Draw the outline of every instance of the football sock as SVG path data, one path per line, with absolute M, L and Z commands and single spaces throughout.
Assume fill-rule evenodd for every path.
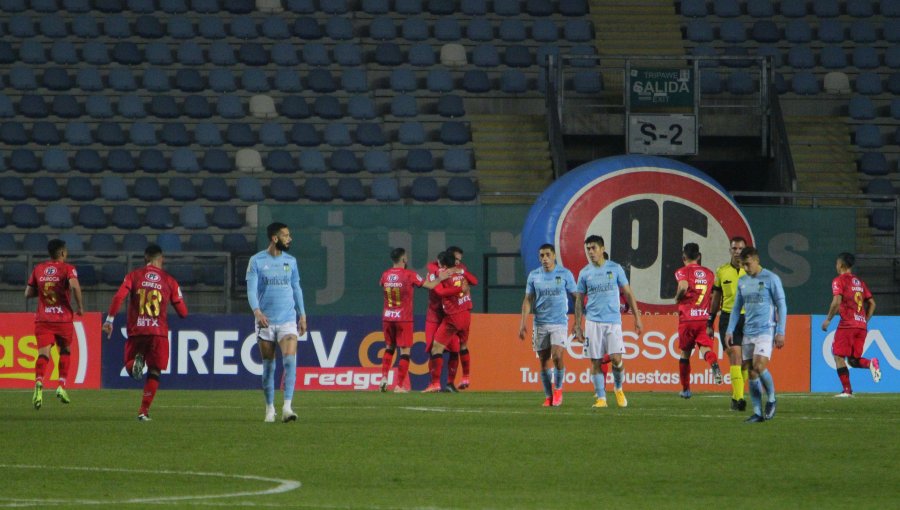
M 555 389 L 562 389 L 565 378 L 565 368 L 555 369 Z
M 761 373 L 759 378 L 764 386 L 767 394 L 767 402 L 776 402 L 775 388 L 773 379 L 771 373 L 766 369 Z
M 463 376 L 464 378 L 468 378 L 470 373 L 470 354 L 467 348 L 461 350 L 459 355 L 462 368 Z
M 387 348 L 384 353 L 382 363 L 382 374 L 383 378 L 387 378 L 387 375 L 392 366 L 393 362 L 394 350 L 393 348 Z
M 65 388 L 67 380 L 70 362 L 70 352 L 65 352 L 60 354 L 58 365 L 59 372 L 58 377 L 59 386 Z
M 600 366 L 600 372 L 604 377 L 604 381 L 609 372 L 609 366 L 608 362 L 602 362 Z
M 286 410 L 292 409 L 292 399 L 289 399 L 285 398 L 283 404 L 283 409 Z
M 459 353 L 452 352 L 449 354 L 448 365 L 448 375 L 447 380 L 448 384 L 454 384 L 455 380 L 458 370 L 460 362 L 460 357 Z
M 50 360 L 46 355 L 39 355 L 39 356 L 35 365 L 35 382 L 42 382 L 46 375 L 46 373 Z
M 443 367 L 443 358 L 442 354 L 432 354 L 431 359 L 431 363 L 432 367 L 431 372 L 431 385 L 440 384 L 440 378 Z
M 263 387 L 266 404 L 270 406 L 274 405 L 274 384 L 275 364 L 275 360 L 263 359 L 262 387 Z
M 848 358 L 848 363 L 851 367 L 856 368 L 868 369 L 870 366 L 870 360 L 866 358 Z
M 606 398 L 605 383 L 605 375 L 601 373 L 593 374 L 592 373 L 592 377 L 595 389 L 595 394 L 597 398 Z
M 837 373 L 841 383 L 842 387 L 844 393 L 852 393 L 852 391 L 849 374 L 849 370 L 846 366 L 837 369 Z
M 732 388 L 732 398 L 735 400 L 740 400 L 744 399 L 744 380 L 743 373 L 740 366 L 735 365 L 730 367 L 730 371 Z
M 618 365 L 615 364 L 615 362 L 612 362 L 612 372 L 614 380 L 614 386 L 616 390 L 621 390 L 623 382 L 624 376 L 624 364 L 620 361 Z
M 682 389 L 686 391 L 690 389 L 690 381 L 691 367 L 689 359 L 679 358 L 679 372 Z
M 410 359 L 411 359 L 409 354 L 401 354 L 399 359 L 398 366 L 398 379 L 396 382 L 396 386 L 403 387 L 405 383 L 409 371 Z
M 284 378 L 284 399 L 287 401 L 291 400 L 294 392 L 296 380 L 296 354 L 283 356 Z
M 743 381 L 748 382 L 749 382 L 749 368 L 743 368 L 743 365 L 741 368 L 743 379 Z
M 546 397 L 552 397 L 552 388 L 551 373 L 551 369 L 540 370 L 541 379 L 544 391 Z
M 139 414 L 143 414 L 145 415 L 149 413 L 149 409 L 153 401 L 159 385 L 159 376 L 153 373 L 148 373 L 145 384 Z
M 763 416 L 761 400 L 762 396 L 762 385 L 759 379 L 749 379 L 749 385 L 750 393 L 753 409 L 755 414 L 759 416 Z
M 708 350 L 703 356 L 704 356 L 704 360 L 711 366 L 712 366 L 717 363 L 717 358 L 715 354 L 712 350 Z

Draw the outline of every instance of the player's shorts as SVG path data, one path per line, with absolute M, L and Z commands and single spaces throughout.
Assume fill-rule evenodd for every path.
M 299 334 L 296 322 L 288 322 L 290 323 L 274 324 L 270 323 L 267 328 L 258 327 L 257 333 L 260 340 L 274 342 L 279 341 L 289 336 L 299 337 Z
M 707 321 L 690 321 L 688 322 L 680 322 L 678 328 L 679 339 L 678 342 L 679 348 L 684 351 L 692 350 L 696 346 L 702 346 L 711 349 L 714 347 L 713 341 L 707 334 Z
M 566 324 L 535 324 L 533 328 L 533 348 L 536 352 L 549 349 L 553 346 L 566 347 L 568 338 L 568 328 Z
M 858 358 L 862 357 L 867 334 L 866 328 L 838 328 L 835 333 L 832 348 L 833 355 L 843 357 L 854 358 Z
M 74 328 L 72 322 L 35 322 L 35 335 L 39 349 L 50 346 L 58 345 L 60 349 L 69 347 L 74 339 Z
M 435 334 L 434 341 L 444 346 L 447 351 L 452 352 L 458 352 L 461 346 L 467 342 L 469 329 L 471 321 L 471 314 L 467 312 L 463 312 L 445 316 L 438 328 Z
M 725 338 L 729 321 L 730 321 L 730 313 L 722 311 L 719 320 L 719 336 L 723 349 L 728 349 Z M 744 338 L 743 331 L 745 319 L 744 314 L 741 314 L 736 325 L 736 327 L 733 333 L 732 346 L 741 346 Z
M 413 330 L 414 328 L 413 321 L 383 321 L 383 332 L 386 345 L 390 347 L 394 346 L 404 348 L 408 348 L 412 347 L 413 339 Z
M 434 322 L 430 321 L 426 319 L 425 326 L 426 352 L 430 354 L 432 347 L 436 331 L 440 325 L 440 321 Z
M 167 336 L 133 336 L 126 339 L 125 350 L 125 359 L 126 365 L 135 358 L 138 353 L 144 355 L 145 365 L 150 369 L 162 371 L 168 368 L 169 360 L 169 342 Z
M 604 355 L 624 354 L 625 350 L 621 324 L 609 323 L 603 323 L 586 320 L 584 332 L 584 355 L 592 360 L 602 359 Z
M 742 360 L 747 361 L 751 360 L 756 356 L 762 356 L 771 359 L 774 341 L 774 336 L 771 334 L 763 334 L 759 335 L 745 335 L 742 344 Z

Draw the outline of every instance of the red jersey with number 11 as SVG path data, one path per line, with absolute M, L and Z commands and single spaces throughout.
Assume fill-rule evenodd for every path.
M 381 275 L 380 285 L 383 290 L 384 297 L 383 320 L 390 322 L 413 322 L 413 295 L 416 287 L 421 287 L 425 283 L 423 278 L 414 271 L 403 268 L 392 268 L 387 270 Z
M 160 268 L 149 264 L 127 274 L 122 284 L 114 297 L 108 314 L 112 316 L 116 314 L 126 296 L 130 298 L 127 315 L 127 336 L 168 336 L 167 311 L 170 303 L 174 306 L 179 315 L 183 317 L 188 314 L 179 285 L 173 277 Z
M 866 311 L 864 304 L 867 299 L 871 299 L 872 295 L 864 282 L 851 273 L 844 273 L 835 278 L 832 283 L 832 289 L 833 295 L 841 295 L 841 302 L 839 311 L 840 317 L 838 328 L 867 328 Z
M 678 282 L 687 281 L 689 289 L 678 303 L 679 317 L 679 322 L 708 320 L 711 303 L 711 293 L 715 277 L 714 273 L 708 268 L 695 264 L 689 264 L 675 271 L 675 277 Z
M 39 303 L 35 317 L 35 322 L 72 322 L 73 316 L 69 293 L 69 279 L 77 279 L 77 272 L 74 266 L 60 261 L 50 260 L 39 264 L 34 268 L 29 278 L 27 285 L 36 289 Z

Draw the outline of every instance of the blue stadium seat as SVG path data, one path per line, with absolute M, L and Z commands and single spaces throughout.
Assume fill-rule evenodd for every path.
M 88 14 L 77 14 L 71 21 L 72 32 L 75 36 L 87 39 L 92 39 L 100 36 L 99 26 L 95 17 Z
M 260 69 L 247 69 L 242 73 L 241 80 L 242 88 L 250 92 L 267 92 L 271 88 L 266 75 L 264 71 Z
M 440 197 L 440 190 L 436 180 L 431 177 L 417 177 L 413 182 L 411 186 L 410 193 L 414 200 L 424 202 L 432 202 L 437 201 Z
M 144 57 L 141 51 L 134 42 L 126 41 L 116 43 L 113 47 L 111 55 L 113 61 L 119 64 L 126 65 L 136 65 L 144 61 Z
M 896 96 L 900 94 L 900 72 L 895 72 L 889 76 L 887 84 L 887 88 L 890 93 Z M 880 80 L 878 81 L 879 85 L 880 85 Z
M 32 129 L 32 141 L 37 144 L 43 146 L 60 145 L 62 138 L 57 128 L 55 123 L 44 121 L 34 122 Z
M 500 58 L 497 48 L 492 44 L 483 44 L 475 47 L 472 52 L 471 61 L 473 65 L 480 67 L 496 67 L 500 65 Z
M 221 146 L 223 142 L 218 125 L 208 122 L 203 122 L 196 125 L 194 131 L 194 135 L 196 143 L 204 147 L 216 147 Z
M 25 117 L 30 118 L 45 118 L 49 115 L 50 111 L 48 106 L 45 102 L 43 96 L 35 94 L 25 94 L 20 97 L 18 107 L 19 113 Z
M 754 41 L 765 43 L 770 43 L 779 41 L 781 39 L 777 25 L 772 20 L 758 20 L 753 25 L 751 29 L 751 36 Z
M 176 234 L 165 232 L 167 233 L 160 233 L 157 237 L 156 244 L 160 246 L 164 253 L 176 253 L 182 251 L 182 246 L 180 236 Z M 179 283 L 185 283 L 180 281 L 179 281 Z M 171 266 L 167 266 L 168 269 Z
M 839 43 L 845 41 L 845 27 L 839 20 L 833 19 L 827 19 L 819 21 L 818 32 L 818 39 L 823 42 L 830 43 Z
M 747 0 L 747 12 L 751 17 L 758 18 L 768 18 L 774 16 L 775 10 L 771 0 Z
M 70 253 L 79 254 L 84 252 L 84 242 L 81 236 L 75 233 L 69 232 L 64 232 L 59 234 L 58 238 L 66 243 L 66 247 Z M 93 274 L 93 266 L 86 264 L 78 264 L 78 277 L 79 281 L 82 285 L 89 284 L 90 281 L 96 281 L 96 277 Z
M 179 224 L 183 227 L 189 229 L 207 229 L 209 226 L 204 209 L 200 205 L 194 204 L 187 204 L 182 206 L 179 212 Z
M 49 172 L 58 173 L 66 173 L 72 170 L 71 169 L 67 153 L 61 149 L 55 148 L 43 150 L 42 163 L 43 169 Z
M 431 92 L 442 93 L 450 92 L 454 90 L 453 78 L 448 70 L 440 68 L 432 68 L 428 73 L 426 80 L 427 89 Z
M 234 254 L 250 253 L 254 251 L 255 247 L 251 244 L 243 234 L 235 233 L 225 233 L 222 238 L 222 250 Z
M 455 148 L 450 148 L 444 153 L 443 162 L 443 167 L 445 171 L 456 173 L 463 173 L 471 171 L 474 167 L 472 152 L 464 148 L 454 147 Z
M 19 47 L 19 60 L 24 63 L 38 65 L 44 64 L 48 61 L 45 47 L 41 42 L 33 40 L 24 40 Z
M 10 168 L 19 173 L 32 173 L 40 170 L 40 163 L 35 153 L 29 149 L 14 149 L 10 155 Z
M 39 252 L 46 256 L 47 250 L 47 245 L 49 240 L 46 234 L 42 233 L 29 232 L 23 236 L 22 245 L 23 251 L 28 252 Z M 23 275 L 27 274 L 27 270 L 22 272 Z
M 314 0 L 284 0 L 284 7 L 287 11 L 298 14 L 311 14 L 317 11 Z
M 109 87 L 118 92 L 127 92 L 134 91 L 138 89 L 137 83 L 133 73 L 129 68 L 120 67 L 118 68 L 114 68 L 109 71 L 108 80 Z
M 286 174 L 293 173 L 298 169 L 290 153 L 285 150 L 275 150 L 268 153 L 265 157 L 265 168 L 274 173 Z
M 900 120 L 900 97 L 894 97 L 891 101 L 889 109 L 891 118 L 895 120 Z
M 693 19 L 689 21 L 686 27 L 686 36 L 689 41 L 701 43 L 715 40 L 715 36 L 712 24 L 708 20 L 700 18 L 701 19 Z
M 447 121 L 442 123 L 440 130 L 440 140 L 447 145 L 462 145 L 468 143 L 471 139 L 469 128 L 465 123 L 457 121 Z
M 174 78 L 174 86 L 175 88 L 184 92 L 198 92 L 203 91 L 207 88 L 199 71 L 195 69 L 180 69 L 176 71 Z
M 422 123 L 417 121 L 408 121 L 401 124 L 398 130 L 398 143 L 406 145 L 420 145 L 426 142 L 426 135 L 424 127 Z
M 211 173 L 231 173 L 234 169 L 234 164 L 233 159 L 229 157 L 225 151 L 220 149 L 208 149 L 205 153 L 201 161 L 201 165 L 203 169 Z
M 292 30 L 295 36 L 305 40 L 317 40 L 323 37 L 322 27 L 318 23 L 316 19 L 311 17 L 304 16 L 297 18 L 292 26 Z
M 212 108 L 205 96 L 199 95 L 189 95 L 184 98 L 183 107 L 183 111 L 186 116 L 193 119 L 206 119 L 212 117 Z
M 311 111 L 304 97 L 297 95 L 291 95 L 283 98 L 278 110 L 281 115 L 291 119 L 305 119 L 311 117 Z
M 125 264 L 121 262 L 109 262 L 101 266 L 100 277 L 100 282 L 106 285 L 118 287 L 122 283 L 127 272 Z M 142 253 L 147 245 L 146 238 L 140 244 L 139 248 L 136 243 L 128 249 L 123 251 L 134 253 Z M 126 236 L 131 235 L 140 235 L 138 234 L 126 234 Z
M 117 39 L 121 39 L 131 37 L 134 35 L 131 30 L 129 21 L 124 16 L 116 14 L 116 15 L 107 16 L 103 18 L 103 30 L 106 36 Z
M 858 44 L 867 44 L 876 42 L 878 39 L 876 32 L 875 26 L 870 20 L 855 20 L 850 27 L 850 39 Z
M 418 109 L 415 97 L 407 94 L 395 95 L 391 102 L 391 114 L 397 117 L 414 117 L 418 115 Z
M 586 94 L 592 94 L 600 92 L 603 90 L 602 76 L 600 72 L 589 70 L 587 71 L 580 71 L 575 74 L 572 81 L 575 92 Z
M 245 202 L 262 202 L 265 198 L 260 181 L 254 177 L 248 176 L 242 176 L 237 180 L 235 188 L 239 199 Z
M 730 18 L 740 16 L 741 12 L 740 6 L 736 0 L 714 0 L 713 11 L 715 15 L 724 18 Z
M 91 235 L 88 245 L 88 249 L 92 252 L 107 252 L 109 253 L 118 252 L 118 248 L 115 240 L 111 234 L 107 233 L 96 233 Z M 81 224 L 80 220 L 78 224 Z
M 327 66 L 331 64 L 331 59 L 328 54 L 328 50 L 324 44 L 317 42 L 312 42 L 304 45 L 302 51 L 302 58 L 305 63 L 311 66 Z
M 859 169 L 863 174 L 875 176 L 884 176 L 890 173 L 888 163 L 884 154 L 880 152 L 868 152 L 863 153 L 859 161 Z
M 338 147 L 349 146 L 354 142 L 351 139 L 348 126 L 344 123 L 336 122 L 334 123 L 330 123 L 325 127 L 323 135 L 326 144 Z
M 220 250 L 217 242 L 216 242 L 211 234 L 205 233 L 191 233 L 186 245 L 186 251 L 197 252 L 215 252 Z M 217 268 L 212 268 L 224 273 L 222 266 Z M 164 247 L 164 252 L 167 251 Z
M 414 72 L 407 68 L 397 68 L 392 71 L 390 77 L 390 86 L 393 91 L 401 93 L 410 92 L 417 89 L 417 81 Z
M 895 45 L 886 49 L 884 56 L 884 64 L 888 67 L 892 69 L 900 69 L 900 45 Z
M 291 38 L 290 28 L 284 18 L 277 16 L 269 16 L 264 19 L 259 28 L 261 35 L 268 38 L 278 40 Z
M 368 147 L 378 147 L 386 144 L 387 140 L 381 128 L 380 123 L 368 122 L 363 122 L 358 125 L 356 131 L 356 139 L 358 143 Z
M 239 119 L 246 116 L 243 103 L 239 97 L 232 95 L 221 95 L 218 100 L 216 110 L 219 116 L 228 119 Z
M 24 183 L 20 177 L 16 176 L 7 176 L 3 177 L 0 177 L 0 198 L 11 201 L 18 201 L 25 200 L 28 196 Z
M 311 177 L 306 179 L 304 186 L 305 197 L 311 201 L 320 202 L 327 202 L 333 200 L 333 193 L 330 185 L 327 180 L 321 177 Z
M 27 283 L 28 269 L 24 262 L 13 260 L 3 261 L 2 273 L 0 277 L 5 284 L 21 287 Z
M 120 176 L 114 175 L 107 175 L 102 178 L 100 184 L 100 195 L 104 200 L 113 201 L 123 201 L 130 198 L 124 181 Z
M 0 118 L 10 118 L 16 116 L 16 112 L 11 100 L 6 94 L 0 93 Z M 72 97 L 70 96 L 56 96 L 59 97 Z
M 344 41 L 353 39 L 354 35 L 353 24 L 349 18 L 338 16 L 332 16 L 326 21 L 325 28 L 325 32 L 327 36 L 336 41 Z
M 449 94 L 440 97 L 436 107 L 438 115 L 445 117 L 461 117 L 465 115 L 465 110 L 463 100 L 459 95 Z
M 507 47 L 504 56 L 504 61 L 507 66 L 512 67 L 530 67 L 532 64 L 532 58 L 528 47 L 523 45 L 513 45 Z
M 799 95 L 813 95 L 818 94 L 821 90 L 819 82 L 815 75 L 810 72 L 798 72 L 793 76 L 792 83 L 792 88 L 793 92 Z
M 160 201 L 163 197 L 162 190 L 158 181 L 156 178 L 144 176 L 136 178 L 133 188 L 133 196 L 140 200 L 151 202 L 155 202 Z
M 166 72 L 159 68 L 152 67 L 145 69 L 142 79 L 143 87 L 151 92 L 167 92 L 171 90 L 170 78 Z
M 582 43 L 592 41 L 594 38 L 593 28 L 589 20 L 583 19 L 571 19 L 565 21 L 563 30 L 564 38 L 567 41 L 575 43 Z
M 367 196 L 363 185 L 359 178 L 351 177 L 343 177 L 338 180 L 336 188 L 337 194 L 342 200 L 349 202 L 358 202 L 366 200 Z
M 494 37 L 494 30 L 490 21 L 484 17 L 475 17 L 467 24 L 466 31 L 466 35 L 468 39 L 478 42 L 485 42 L 492 41 Z
M 462 32 L 460 24 L 455 18 L 449 17 L 441 17 L 434 25 L 434 37 L 438 40 L 444 42 L 454 42 L 460 40 L 462 36 Z
M 161 142 L 169 146 L 180 147 L 188 145 L 191 143 L 191 138 L 185 125 L 180 122 L 170 122 L 162 125 L 159 138 Z
M 198 20 L 197 31 L 202 38 L 216 40 L 225 38 L 227 35 L 223 21 L 221 17 L 211 16 L 203 16 Z
M 29 138 L 24 127 L 21 122 L 15 121 L 9 121 L 0 124 L 0 141 L 8 145 L 23 145 L 28 143 Z
M 333 46 L 333 54 L 335 62 L 343 66 L 358 66 L 362 64 L 363 60 L 361 48 L 357 44 L 351 43 L 341 43 Z
M 474 93 L 481 93 L 490 91 L 492 87 L 490 79 L 485 71 L 477 69 L 466 71 L 463 76 L 463 87 L 467 92 Z M 449 89 L 445 91 L 448 92 L 453 89 Z M 443 92 L 445 90 L 439 90 Z
M 320 151 L 315 149 L 310 150 L 302 151 L 299 156 L 299 167 L 302 172 L 315 174 L 327 172 L 324 157 Z
M 10 34 L 16 38 L 25 39 L 35 37 L 37 34 L 34 21 L 29 15 L 15 15 L 8 18 L 7 25 Z
M 320 95 L 314 100 L 313 109 L 315 115 L 323 119 L 327 119 L 331 120 L 343 117 L 340 101 L 336 97 L 328 95 Z
M 103 122 L 99 123 L 95 132 L 96 141 L 107 146 L 120 146 L 125 144 L 127 140 L 125 133 L 119 124 L 114 122 Z
M 168 20 L 166 29 L 170 38 L 181 40 L 188 40 L 193 39 L 197 35 L 193 27 L 192 21 L 183 16 L 171 16 Z
M 93 149 L 79 149 L 75 154 L 73 161 L 73 168 L 81 172 L 86 173 L 93 174 L 102 172 L 104 169 L 102 159 L 97 151 Z
M 840 6 L 838 0 L 817 0 L 812 2 L 813 12 L 816 16 L 823 18 L 830 18 L 839 16 L 841 13 Z
M 61 191 L 57 182 L 54 178 L 43 176 L 34 179 L 32 183 L 32 194 L 35 198 L 44 202 L 53 202 L 59 200 L 62 196 Z M 1 188 L 7 188 L 5 184 L 0 187 Z
M 387 41 L 396 39 L 398 34 L 396 25 L 393 19 L 389 16 L 379 16 L 372 20 L 369 26 L 369 37 L 378 41 Z
M 9 70 L 8 78 L 9 80 L 9 86 L 17 90 L 27 91 L 28 90 L 34 90 L 38 88 L 36 77 L 33 70 L 27 67 L 15 66 Z
M 890 180 L 883 178 L 872 179 L 866 186 L 865 191 L 866 195 L 896 195 L 896 190 Z M 871 200 L 878 202 L 886 202 L 890 199 L 881 198 Z
M 422 43 L 412 45 L 409 49 L 408 59 L 410 64 L 414 66 L 426 67 L 435 65 L 436 61 L 436 54 L 434 49 L 428 44 Z
M 706 0 L 681 0 L 681 13 L 683 16 L 695 18 L 707 16 L 708 12 L 706 2 Z
M 143 100 L 137 95 L 128 94 L 120 97 L 117 106 L 118 114 L 128 119 L 140 119 L 145 118 L 147 114 Z M 169 97 L 167 96 L 155 96 L 158 97 Z
M 782 15 L 791 18 L 797 18 L 805 16 L 807 13 L 805 0 L 782 0 L 780 3 L 780 10 Z
M 488 11 L 487 0 L 460 0 L 460 9 L 462 13 L 470 16 L 481 15 L 485 15 Z
M 122 238 L 122 250 L 125 252 L 143 252 L 149 243 L 145 235 L 138 233 L 125 233 Z M 124 267 L 121 274 L 118 278 L 118 283 L 120 283 L 125 274 Z
M 855 135 L 855 144 L 861 148 L 880 148 L 884 145 L 882 135 L 878 126 L 871 124 L 863 124 L 858 126 Z
M 367 172 L 375 174 L 387 173 L 391 171 L 392 169 L 390 154 L 386 151 L 378 150 L 369 150 L 363 156 L 363 167 Z
M 274 122 L 266 122 L 259 127 L 259 141 L 264 145 L 268 147 L 282 147 L 287 145 L 287 138 L 281 124 Z
M 215 202 L 219 202 L 231 200 L 231 192 L 225 179 L 221 177 L 208 177 L 202 180 L 200 190 L 200 194 L 204 199 Z
M 881 94 L 883 90 L 881 76 L 874 72 L 862 72 L 857 77 L 854 85 L 856 93 L 867 95 L 874 95 Z
M 300 59 L 297 49 L 293 44 L 286 42 L 280 42 L 275 44 L 271 48 L 271 58 L 272 62 L 279 66 L 294 66 L 300 63 Z
M 730 93 L 740 95 L 753 94 L 756 90 L 754 81 L 749 72 L 743 71 L 735 71 L 728 76 L 727 83 L 727 88 Z
M 192 181 L 188 178 L 178 176 L 180 177 L 173 177 L 168 180 L 168 187 L 169 195 L 172 199 L 183 202 L 196 200 L 198 196 L 196 189 Z
M 34 205 L 26 203 L 20 203 L 13 206 L 10 217 L 10 221 L 18 228 L 36 228 L 42 225 L 39 215 Z
M 374 179 L 371 186 L 373 198 L 380 202 L 395 202 L 401 200 L 399 186 L 397 179 L 392 177 L 379 177 Z
M 316 68 L 309 71 L 307 78 L 308 87 L 314 92 L 321 93 L 334 93 L 337 89 L 337 85 L 333 76 L 329 70 L 320 68 Z
M 873 0 L 848 0 L 846 3 L 846 8 L 847 14 L 853 17 L 864 18 L 870 17 L 874 15 Z
M 0 253 L 9 254 L 19 251 L 18 250 L 17 244 L 13 235 L 7 232 L 0 233 Z M 5 226 L 5 217 L 0 209 L 0 226 Z
M 811 48 L 807 46 L 793 46 L 788 53 L 788 64 L 795 69 L 807 69 L 815 67 L 815 57 Z
M 168 171 L 168 165 L 161 151 L 157 149 L 145 149 L 140 152 L 138 159 L 138 168 L 149 173 L 162 173 Z
M 270 184 L 268 197 L 277 201 L 290 202 L 299 200 L 300 196 L 299 190 L 296 185 L 293 179 L 285 177 L 276 177 L 271 180 Z
M 371 120 L 376 118 L 377 116 L 374 103 L 370 97 L 363 95 L 358 95 L 350 98 L 348 102 L 348 114 L 353 118 L 359 120 Z
M 219 93 L 225 93 L 237 91 L 237 82 L 231 70 L 226 68 L 218 68 L 210 70 L 208 77 L 209 88 L 214 92 Z
M 137 169 L 137 164 L 129 151 L 120 149 L 114 149 L 108 152 L 106 162 L 107 168 L 113 172 L 120 173 L 134 173 Z
M 169 229 L 174 227 L 175 223 L 170 210 L 167 206 L 161 205 L 151 205 L 146 208 L 145 219 L 145 224 L 150 227 L 156 229 Z M 117 215 L 113 213 L 113 222 L 117 221 Z M 128 227 L 119 227 L 123 229 Z M 123 206 L 115 206 L 118 207 L 125 207 Z
M 848 62 L 846 54 L 843 48 L 838 45 L 831 45 L 823 48 L 820 52 L 821 65 L 827 69 L 842 69 L 848 66 Z
M 317 146 L 321 143 L 320 136 L 312 124 L 299 123 L 295 123 L 291 131 L 291 139 L 293 143 L 305 147 L 312 147 Z
M 341 75 L 341 88 L 345 91 L 351 93 L 363 93 L 369 91 L 368 80 L 366 70 L 362 68 L 350 68 L 348 69 L 344 69 Z
M 353 151 L 345 149 L 340 149 L 333 152 L 330 159 L 330 168 L 339 173 L 356 173 L 360 171 L 360 166 Z
M 477 188 L 474 182 L 470 179 L 466 177 L 452 177 L 448 180 L 447 187 L 447 197 L 454 201 L 471 201 L 476 199 L 477 195 Z
M 501 39 L 506 42 L 522 42 L 527 38 L 525 26 L 521 19 L 512 18 L 503 20 L 501 22 L 498 29 L 498 34 Z
M 225 132 L 225 139 L 227 143 L 239 147 L 248 147 L 257 143 L 257 139 L 256 135 L 248 124 L 242 123 L 229 123 Z
M 51 228 L 58 229 L 70 228 L 74 226 L 74 224 L 71 213 L 65 204 L 53 203 L 47 206 L 45 210 L 45 224 Z
M 429 39 L 429 29 L 427 24 L 421 17 L 410 17 L 405 19 L 401 27 L 401 37 L 409 41 L 423 41 Z
M 430 172 L 434 170 L 434 159 L 431 151 L 426 149 L 412 149 L 407 152 L 406 167 L 410 172 L 421 173 Z

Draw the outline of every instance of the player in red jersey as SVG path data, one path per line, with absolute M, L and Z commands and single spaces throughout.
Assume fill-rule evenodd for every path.
M 847 365 L 854 368 L 868 368 L 875 382 L 879 382 L 881 377 L 878 358 L 867 359 L 862 357 L 867 333 L 867 325 L 875 310 L 875 301 L 866 284 L 851 272 L 856 259 L 851 253 L 843 252 L 838 255 L 836 263 L 837 277 L 832 280 L 832 290 L 833 298 L 826 317 L 821 326 L 823 331 L 827 331 L 830 321 L 836 314 L 840 313 L 840 321 L 834 336 L 832 350 L 838 376 L 844 389 L 835 397 L 852 397 L 852 390 Z
M 400 360 L 398 364 L 398 376 L 394 391 L 404 393 L 408 391 L 405 387 L 410 361 L 410 352 L 413 341 L 413 304 L 413 294 L 416 287 L 432 289 L 448 276 L 445 272 L 436 272 L 434 278 L 426 281 L 414 271 L 407 269 L 408 261 L 405 248 L 394 248 L 390 254 L 393 266 L 382 274 L 379 284 L 384 293 L 383 320 L 383 330 L 386 347 L 382 362 L 382 377 L 380 388 L 382 392 L 386 391 L 389 371 L 392 365 L 396 347 L 400 348 Z
M 431 351 L 431 382 L 423 392 L 429 393 L 441 391 L 440 378 L 443 365 L 443 353 L 445 349 L 451 353 L 467 342 L 471 317 L 472 304 L 468 281 L 464 271 L 452 274 L 433 290 L 442 297 L 442 308 L 444 317 L 435 334 L 434 341 Z M 452 268 L 457 267 L 456 259 L 453 253 L 448 250 L 441 255 L 440 263 L 443 268 Z M 452 380 L 449 376 L 454 374 L 448 374 L 448 385 Z
M 687 243 L 683 248 L 682 258 L 685 265 L 674 273 L 678 284 L 675 299 L 678 307 L 679 317 L 679 347 L 681 351 L 679 370 L 682 387 L 681 398 L 691 398 L 690 381 L 691 368 L 690 359 L 694 347 L 698 345 L 701 354 L 712 369 L 716 384 L 722 384 L 722 374 L 715 354 L 712 350 L 714 344 L 706 329 L 706 323 L 709 317 L 712 286 L 716 277 L 711 270 L 699 264 L 701 254 L 697 243 Z
M 50 367 L 50 352 L 53 345 L 57 346 L 59 357 L 59 372 L 56 396 L 62 403 L 67 404 L 71 401 L 65 389 L 69 369 L 70 355 L 70 346 L 74 338 L 73 313 L 69 295 L 70 288 L 76 304 L 75 314 L 80 316 L 84 313 L 82 294 L 75 267 L 65 262 L 68 255 L 65 241 L 58 239 L 48 241 L 47 249 L 50 259 L 35 266 L 29 278 L 25 291 L 25 298 L 38 297 L 38 305 L 35 317 L 35 335 L 38 346 L 38 358 L 35 365 L 35 387 L 33 395 L 33 406 L 37 411 L 42 405 L 42 392 L 44 381 Z
M 455 376 L 461 363 L 463 375 L 458 389 L 465 389 L 469 387 L 470 383 L 469 379 L 471 362 L 471 356 L 467 345 L 468 335 L 460 341 L 459 353 L 451 351 L 448 360 L 448 382 L 447 387 L 448 391 L 453 392 L 457 390 L 455 383 Z M 462 270 L 469 287 L 478 286 L 478 280 L 468 269 L 462 261 L 464 252 L 459 246 L 449 246 L 446 251 L 454 256 L 456 263 L 456 268 Z
M 167 314 L 170 302 L 180 317 L 185 317 L 188 312 L 178 282 L 163 270 L 164 259 L 161 247 L 152 243 L 144 250 L 145 265 L 129 273 L 113 298 L 102 330 L 108 336 L 112 333 L 114 319 L 126 297 L 129 301 L 127 316 L 125 355 L 125 368 L 135 380 L 142 380 L 144 365 L 148 370 L 138 417 L 138 421 L 150 421 L 149 410 L 159 385 L 160 374 L 169 364 L 169 348 Z

